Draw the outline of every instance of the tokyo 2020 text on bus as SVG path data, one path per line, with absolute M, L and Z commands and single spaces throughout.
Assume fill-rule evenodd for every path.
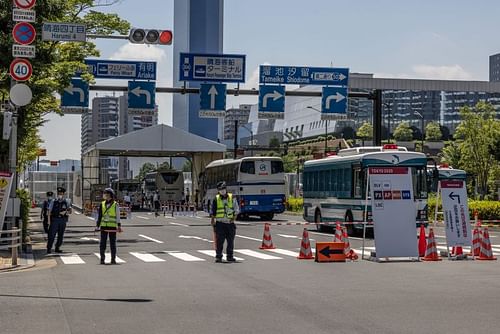
M 427 157 L 422 153 L 410 152 L 405 148 L 390 144 L 382 147 L 363 147 L 340 150 L 337 155 L 317 160 L 312 160 L 305 162 L 303 175 L 304 183 L 303 189 L 304 197 L 304 219 L 309 222 L 315 222 L 318 230 L 325 229 L 325 225 L 319 223 L 350 222 L 365 222 L 364 216 L 366 201 L 367 172 L 369 167 L 392 166 L 401 166 L 410 167 L 412 175 L 417 224 L 427 221 Z M 353 234 L 355 229 L 362 229 L 362 224 L 347 224 L 348 233 Z M 367 221 L 371 221 L 371 205 L 368 201 L 367 210 Z
M 240 208 L 239 219 L 245 219 L 252 215 L 259 216 L 264 220 L 272 220 L 275 214 L 283 213 L 285 209 L 285 176 L 282 158 L 276 157 L 246 157 L 241 159 L 231 160 L 226 159 L 214 161 L 207 165 L 200 178 L 201 187 L 200 188 L 203 193 L 203 203 L 206 210 L 209 210 L 211 202 L 215 197 L 217 193 L 216 185 L 220 181 L 225 181 L 227 185 L 227 190 L 235 195 L 238 201 Z

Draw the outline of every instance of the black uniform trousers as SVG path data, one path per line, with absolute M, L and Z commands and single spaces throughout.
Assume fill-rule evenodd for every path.
M 116 238 L 117 232 L 110 232 L 101 230 L 100 247 L 100 254 L 101 260 L 105 260 L 105 254 L 107 242 L 108 235 L 109 235 L 111 254 L 111 259 L 112 261 L 116 259 Z
M 233 223 L 225 223 L 216 221 L 215 229 L 216 235 L 216 258 L 222 259 L 224 241 L 227 240 L 227 246 L 226 248 L 227 258 L 232 258 L 234 251 L 234 241 L 236 233 L 236 225 Z
M 48 215 L 44 214 L 42 219 L 43 224 L 44 232 L 48 234 L 49 230 L 48 219 Z
M 51 250 L 55 240 L 56 235 L 57 233 L 57 241 L 55 245 L 56 252 L 58 250 L 59 250 L 63 242 L 63 239 L 66 226 L 66 219 L 64 218 L 58 218 L 52 217 L 48 232 L 48 237 L 47 250 Z

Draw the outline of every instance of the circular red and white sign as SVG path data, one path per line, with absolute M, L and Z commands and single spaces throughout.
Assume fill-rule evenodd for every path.
M 30 9 L 35 6 L 36 0 L 14 0 L 14 3 L 16 7 L 23 9 Z
M 19 44 L 25 45 L 29 45 L 30 44 L 34 41 L 36 37 L 36 33 L 35 29 L 30 23 L 24 22 L 18 22 L 14 27 L 12 31 L 12 35 L 15 42 Z
M 15 58 L 10 65 L 10 75 L 14 80 L 19 81 L 25 81 L 29 80 L 32 75 L 32 66 L 30 62 L 28 60 L 20 58 Z

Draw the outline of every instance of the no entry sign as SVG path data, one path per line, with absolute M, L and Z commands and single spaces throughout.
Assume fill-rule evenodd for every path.
M 13 38 L 17 43 L 22 45 L 26 45 L 30 44 L 35 40 L 36 34 L 35 28 L 29 23 L 25 22 L 18 22 L 14 27 L 12 31 Z
M 31 64 L 28 60 L 20 58 L 15 58 L 12 62 L 10 66 L 10 74 L 13 79 L 17 81 L 25 81 L 29 80 L 32 74 L 32 68 Z
M 30 9 L 35 5 L 36 1 L 37 0 L 14 0 L 14 3 L 16 7 L 23 9 Z

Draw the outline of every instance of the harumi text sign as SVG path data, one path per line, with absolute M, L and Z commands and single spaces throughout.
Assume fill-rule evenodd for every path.
M 471 234 L 471 228 L 469 221 L 468 199 L 464 180 L 442 180 L 440 183 L 441 194 L 447 241 L 448 247 L 465 246 L 470 246 L 472 241 Z
M 48 22 L 44 22 L 42 28 L 42 40 L 47 41 L 59 41 L 82 42 L 86 42 L 86 27 L 84 24 L 74 23 Z
M 407 258 L 418 257 L 418 252 L 416 234 L 416 209 L 413 197 L 413 189 L 411 172 L 409 167 L 390 166 L 386 167 L 373 167 L 369 168 L 369 174 L 371 198 L 376 254 L 377 259 L 384 258 L 404 257 Z

